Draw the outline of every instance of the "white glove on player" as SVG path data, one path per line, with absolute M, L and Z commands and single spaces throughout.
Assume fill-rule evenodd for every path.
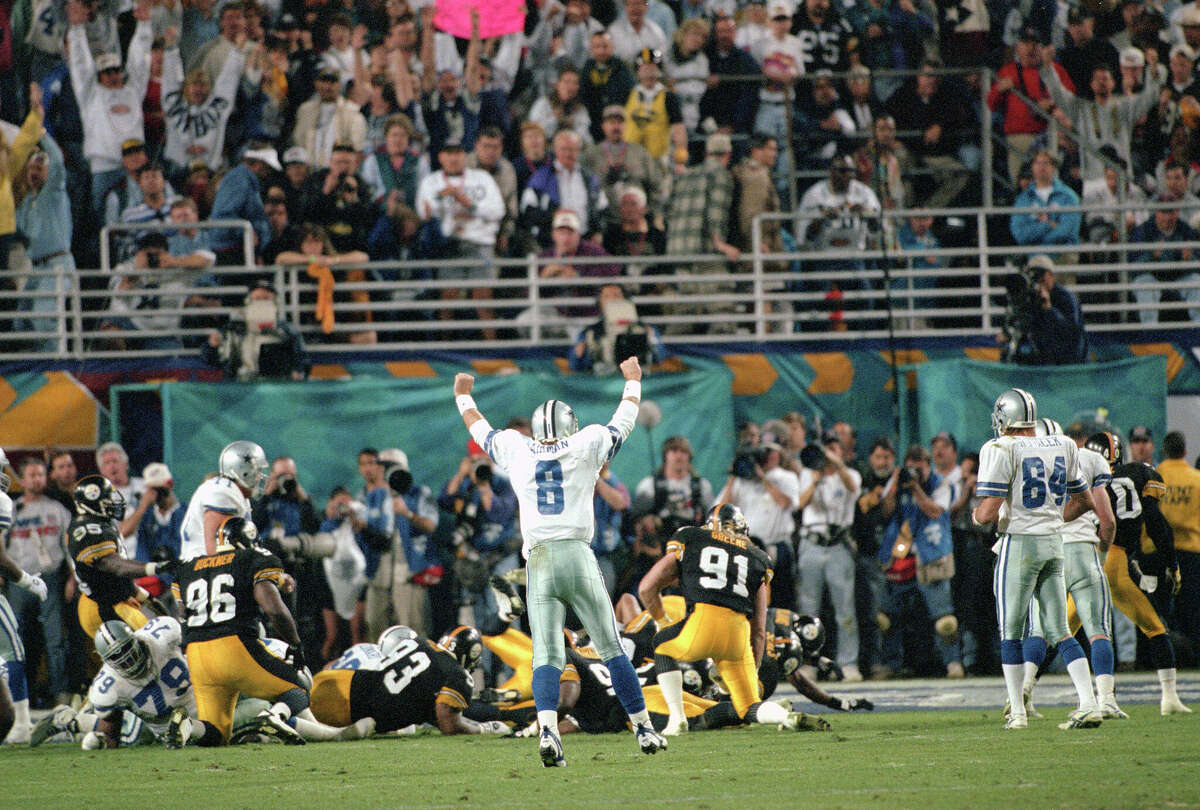
M 16 584 L 25 588 L 36 595 L 40 601 L 45 601 L 48 596 L 48 587 L 39 575 L 23 572 L 23 576 L 18 580 Z
M 518 731 L 514 734 L 515 737 L 522 738 L 538 737 L 540 733 L 539 723 L 535 719 L 526 727 Z
M 485 734 L 503 736 L 508 736 L 513 733 L 511 729 L 505 722 L 498 720 L 492 720 L 490 721 L 484 721 L 480 723 L 481 734 Z

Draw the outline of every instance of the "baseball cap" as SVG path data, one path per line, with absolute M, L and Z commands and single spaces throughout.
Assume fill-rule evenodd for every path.
M 440 151 L 451 151 L 464 150 L 465 148 L 461 140 L 454 138 L 450 138 L 443 142 Z
M 282 158 L 282 164 L 285 166 L 296 163 L 309 164 L 309 157 L 306 149 L 302 146 L 292 146 L 285 151 Z
M 1145 58 L 1143 52 L 1138 48 L 1130 46 L 1121 50 L 1119 58 L 1119 63 L 1121 67 L 1143 67 L 1145 64 Z M 1175 46 L 1178 48 L 1187 46 Z M 1173 48 L 1172 54 L 1175 52 Z
M 167 465 L 161 462 L 154 462 L 147 465 L 143 470 L 142 476 L 147 487 L 166 487 L 171 485 L 172 481 L 172 475 Z
M 1030 258 L 1026 265 L 1026 269 L 1032 270 L 1037 269 L 1054 272 L 1055 268 L 1053 260 L 1047 254 L 1038 254 Z
M 649 48 L 644 48 L 639 51 L 636 60 L 636 64 L 640 66 L 644 64 L 653 64 L 661 68 L 663 64 L 663 57 L 660 50 Z
M 257 279 L 249 285 L 249 292 L 252 292 L 257 289 L 264 289 L 269 291 L 273 294 L 277 294 L 276 288 L 270 278 L 265 277 Z
M 620 105 L 613 104 L 605 106 L 603 110 L 602 119 L 615 118 L 627 119 L 627 114 L 625 108 Z
M 121 147 L 122 156 L 128 155 L 134 152 L 143 151 L 145 150 L 145 145 L 143 141 L 139 139 L 128 139 L 122 142 Z
M 394 464 L 406 471 L 410 470 L 409 466 L 407 454 L 403 451 L 397 448 L 389 448 L 379 452 L 378 459 L 381 463 Z M 470 446 L 467 450 L 470 451 Z
M 297 19 L 292 13 L 283 13 L 275 26 L 276 30 L 282 30 L 280 31 L 297 29 L 300 27 Z
M 1200 9 L 1190 2 L 1184 9 L 1180 18 L 1180 25 L 1188 27 L 1200 26 Z
M 730 136 L 724 133 L 715 133 L 708 136 L 706 140 L 706 155 L 721 155 L 730 153 L 732 150 L 732 142 Z
M 1174 58 L 1177 54 L 1185 56 L 1190 61 L 1195 61 L 1196 57 L 1195 51 L 1190 47 L 1183 43 L 1179 43 L 1171 48 L 1169 54 L 1169 58 Z
M 1142 426 L 1135 426 L 1129 433 L 1129 442 L 1144 441 L 1152 441 L 1152 432 L 1148 427 Z
M 836 431 L 831 429 L 823 432 L 821 438 L 821 444 L 825 444 L 836 443 L 841 444 L 840 438 Z
M 842 154 L 837 156 L 831 161 L 830 166 L 831 171 L 840 170 L 847 170 L 852 171 L 856 169 L 856 165 L 853 156 L 846 154 Z
M 277 171 L 281 170 L 281 166 L 279 162 L 276 150 L 272 147 L 264 147 L 256 149 L 247 149 L 243 154 L 243 160 L 258 160 L 264 162 L 273 169 Z
M 552 229 L 563 228 L 569 228 L 577 232 L 581 231 L 580 219 L 577 213 L 571 210 L 561 209 L 554 214 L 552 225 Z
M 120 69 L 122 64 L 120 55 L 115 53 L 102 53 L 95 57 L 95 69 L 97 73 L 112 69 Z

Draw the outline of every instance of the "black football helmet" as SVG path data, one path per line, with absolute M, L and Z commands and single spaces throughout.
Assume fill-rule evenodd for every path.
M 802 646 L 805 657 L 810 658 L 816 657 L 820 652 L 825 642 L 826 632 L 823 623 L 819 617 L 806 614 L 796 614 L 792 621 L 792 630 Z
M 745 537 L 749 534 L 747 522 L 740 508 L 731 504 L 719 504 L 711 508 L 705 527 L 710 530 L 718 530 Z
M 222 521 L 217 530 L 216 540 L 218 546 L 225 545 L 241 548 L 249 548 L 258 544 L 260 536 L 254 523 L 242 517 L 232 516 Z
M 482 636 L 476 628 L 468 625 L 460 625 L 440 638 L 437 644 L 453 655 L 461 667 L 469 673 L 473 671 L 479 664 L 483 649 Z
M 75 510 L 78 515 L 90 515 L 119 521 L 124 518 L 126 506 L 125 498 L 107 479 L 99 475 L 88 475 L 77 482 L 73 492 Z
M 1084 446 L 1098 453 L 1106 459 L 1111 468 L 1123 463 L 1123 454 L 1120 438 L 1111 432 L 1102 431 L 1091 435 L 1087 440 Z

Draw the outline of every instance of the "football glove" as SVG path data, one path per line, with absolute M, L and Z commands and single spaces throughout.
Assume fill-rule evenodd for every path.
M 844 674 L 840 666 L 830 659 L 823 656 L 816 661 L 816 668 L 820 673 L 825 674 L 838 681 L 844 680 Z
M 512 735 L 512 730 L 505 722 L 498 720 L 480 722 L 480 733 L 487 735 L 508 736 Z
M 48 596 L 48 589 L 43 579 L 38 575 L 27 572 L 23 572 L 21 578 L 15 583 L 28 590 L 38 597 L 39 601 L 45 601 Z
M 534 738 L 540 736 L 540 728 L 537 720 L 533 720 L 529 725 L 513 734 L 514 737 L 521 738 Z
M 857 698 L 853 699 L 845 698 L 836 698 L 836 704 L 832 708 L 842 711 L 855 711 L 859 710 L 866 711 L 871 711 L 875 708 L 873 704 L 870 700 L 863 698 Z

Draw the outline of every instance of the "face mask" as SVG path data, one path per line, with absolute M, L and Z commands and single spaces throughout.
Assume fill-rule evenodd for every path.
M 276 320 L 276 309 L 274 301 L 262 300 L 250 300 L 245 307 L 245 321 L 250 332 L 259 332 L 266 328 L 274 327 Z

